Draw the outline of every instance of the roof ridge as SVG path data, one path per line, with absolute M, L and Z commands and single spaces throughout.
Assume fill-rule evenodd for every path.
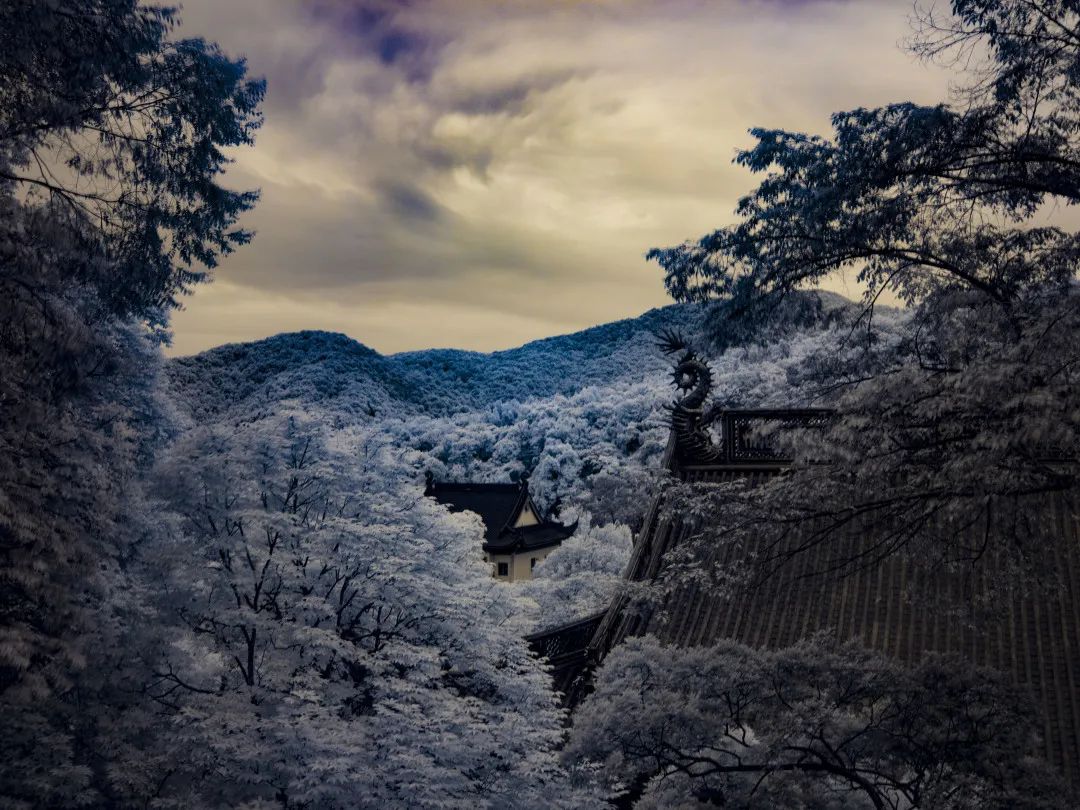
M 490 482 L 468 481 L 441 481 L 437 479 L 431 479 L 431 486 L 450 487 L 472 487 L 495 488 L 501 488 L 508 491 L 520 489 L 523 483 L 505 482 Z

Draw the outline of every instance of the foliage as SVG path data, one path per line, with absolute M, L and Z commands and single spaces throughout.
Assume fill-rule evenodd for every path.
M 16 0 L 0 4 L 0 707 L 5 729 L 0 747 L 0 801 L 5 807 L 119 805 L 139 780 L 151 780 L 162 753 L 141 751 L 153 718 L 139 699 L 132 650 L 154 645 L 155 633 L 141 583 L 132 580 L 129 566 L 158 528 L 140 486 L 157 447 L 171 429 L 171 410 L 159 391 L 159 331 L 174 296 L 202 277 L 197 267 L 247 238 L 231 226 L 255 197 L 222 189 L 223 148 L 251 141 L 262 84 L 244 80 L 244 67 L 200 40 L 171 40 L 174 12 L 120 0 L 62 3 L 51 0 Z
M 477 553 L 477 518 L 450 514 L 422 495 L 393 456 L 377 452 L 358 457 L 329 447 L 330 433 L 292 416 L 236 429 L 211 428 L 191 430 L 166 454 L 158 472 L 161 495 L 181 515 L 180 534 L 159 558 L 147 558 L 148 574 L 165 572 L 159 610 L 177 633 L 155 661 L 150 695 L 159 703 L 185 753 L 161 789 L 162 798 L 179 806 L 270 801 L 285 807 L 377 807 L 578 806 L 589 794 L 577 792 L 552 755 L 561 738 L 561 715 L 544 671 L 527 652 L 512 590 L 493 581 Z
M 955 0 L 952 16 L 922 11 L 912 47 L 922 57 L 950 61 L 966 73 L 954 103 L 928 107 L 907 103 L 835 114 L 831 139 L 775 130 L 752 130 L 758 144 L 740 153 L 736 161 L 766 176 L 738 205 L 740 221 L 692 243 L 649 253 L 665 269 L 668 288 L 678 300 L 718 299 L 724 318 L 763 325 L 765 314 L 793 291 L 845 271 L 854 271 L 866 289 L 862 322 L 852 327 L 839 351 L 818 357 L 810 369 L 817 377 L 816 401 L 836 406 L 839 418 L 819 436 L 805 437 L 796 473 L 753 495 L 733 492 L 712 522 L 730 535 L 764 533 L 775 550 L 794 528 L 818 544 L 853 523 L 868 534 L 868 555 L 846 563 L 867 565 L 875 555 L 903 552 L 932 565 L 976 560 L 986 553 L 999 554 L 1018 572 L 1046 573 L 1043 553 L 1054 532 L 1040 519 L 1048 499 L 1075 492 L 1080 423 L 1078 380 L 1077 234 L 1042 222 L 1047 207 L 1080 202 L 1080 84 L 1077 79 L 1080 13 L 1073 3 Z M 876 301 L 888 292 L 908 303 L 911 322 L 898 339 L 883 338 L 875 319 Z M 785 561 L 781 551 L 768 565 Z
M 533 572 L 533 580 L 522 584 L 520 588 L 524 594 L 536 600 L 539 606 L 536 622 L 537 630 L 563 624 L 604 609 L 609 605 L 619 586 L 630 554 L 632 539 L 629 527 L 621 524 L 592 525 L 591 515 L 578 516 L 579 529 L 537 565 Z
M 635 807 L 915 808 L 1054 808 L 1068 805 L 1068 795 L 1048 766 L 1028 754 L 1035 732 L 1023 697 L 991 671 L 975 669 L 959 659 L 931 658 L 911 669 L 861 648 L 818 637 L 781 651 L 763 652 L 728 641 L 704 648 L 668 648 L 649 637 L 628 640 L 611 654 L 597 677 L 596 690 L 579 711 L 565 756 L 602 762 L 612 790 L 630 791 Z
M 227 160 L 223 148 L 249 144 L 261 120 L 258 110 L 265 83 L 245 78 L 244 60 L 231 60 L 202 39 L 174 39 L 175 8 L 139 5 L 135 0 L 95 0 L 67 5 L 48 0 L 13 0 L 0 6 L 0 182 L 5 193 L 20 195 L 27 206 L 49 206 L 53 228 L 62 228 L 101 261 L 80 261 L 78 254 L 65 256 L 67 276 L 93 286 L 110 313 L 162 320 L 165 308 L 175 305 L 175 296 L 205 277 L 199 266 L 213 267 L 220 255 L 247 241 L 252 234 L 233 226 L 238 215 L 255 204 L 256 193 L 230 191 L 219 183 Z M 37 287 L 32 277 L 19 283 Z
M 1033 213 L 1046 201 L 1080 202 L 1080 119 L 1080 91 L 1075 74 L 1078 12 L 1072 3 L 1049 0 L 1022 4 L 1003 0 L 956 0 L 952 19 L 942 20 L 926 11 L 913 48 L 927 58 L 955 58 L 961 66 L 980 55 L 969 51 L 985 46 L 989 61 L 963 89 L 962 106 L 901 104 L 834 114 L 832 139 L 774 130 L 752 129 L 758 145 L 739 153 L 735 161 L 767 176 L 736 208 L 743 220 L 687 245 L 649 252 L 666 270 L 668 288 L 677 299 L 726 298 L 733 313 L 770 303 L 792 290 L 846 268 L 856 269 L 871 301 L 888 288 L 913 305 L 940 291 L 975 290 L 1005 307 L 1036 287 L 1060 288 L 1075 276 L 1076 236 L 1061 229 L 1025 226 Z
M 97 311 L 92 296 L 79 288 L 53 291 L 47 300 L 49 318 L 42 318 L 23 296 L 3 300 L 4 372 L 0 374 L 0 695 L 5 732 L 0 738 L 0 802 L 7 806 L 84 806 L 110 794 L 114 777 L 127 765 L 125 746 L 144 719 L 137 710 L 118 715 L 132 701 L 122 684 L 129 674 L 124 649 L 145 625 L 145 615 L 127 582 L 126 563 L 152 527 L 139 485 L 151 450 L 168 424 L 155 382 L 161 358 L 142 330 L 125 323 L 88 324 Z M 22 351 L 21 340 L 32 342 Z

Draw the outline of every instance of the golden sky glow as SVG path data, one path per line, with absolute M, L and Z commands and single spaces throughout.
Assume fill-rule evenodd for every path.
M 262 189 L 262 201 L 243 221 L 258 232 L 254 242 L 223 261 L 213 283 L 198 290 L 174 318 L 175 354 L 301 329 L 339 330 L 384 353 L 437 346 L 492 350 L 629 316 L 668 302 L 659 268 L 642 257 L 647 248 L 678 243 L 730 222 L 736 199 L 753 188 L 753 176 L 730 163 L 736 149 L 750 145 L 749 126 L 765 126 L 825 133 L 832 111 L 904 100 L 934 102 L 946 98 L 948 77 L 941 69 L 916 62 L 898 46 L 908 31 L 909 2 L 662 1 L 652 2 L 428 2 L 260 0 L 184 0 L 182 33 L 215 39 L 228 53 L 246 55 L 252 73 L 268 78 L 266 121 L 254 148 L 237 153 L 229 184 Z

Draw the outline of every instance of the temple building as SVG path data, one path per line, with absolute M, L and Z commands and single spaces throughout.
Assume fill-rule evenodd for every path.
M 576 530 L 576 524 L 567 526 L 545 519 L 529 494 L 527 478 L 517 483 L 438 482 L 429 473 L 424 494 L 449 508 L 451 512 L 469 511 L 478 515 L 484 524 L 485 532 L 482 550 L 485 562 L 491 563 L 493 577 L 508 582 L 531 580 L 534 567 Z
M 929 651 L 959 653 L 978 665 L 995 668 L 1033 697 L 1038 713 L 1041 754 L 1075 786 L 1080 785 L 1080 504 L 1069 493 L 1054 493 L 1044 500 L 1045 518 L 1057 527 L 1055 552 L 1064 587 L 1051 594 L 1016 593 L 1011 605 L 981 626 L 952 619 L 930 600 L 908 600 L 906 586 L 915 577 L 929 576 L 902 555 L 893 555 L 842 578 L 800 577 L 801 568 L 769 580 L 747 597 L 728 599 L 690 580 L 667 595 L 663 604 L 650 608 L 631 604 L 623 593 L 604 611 L 527 637 L 535 652 L 551 664 L 556 687 L 571 708 L 590 691 L 591 672 L 626 638 L 648 634 L 675 646 L 698 646 L 728 638 L 758 648 L 781 649 L 822 630 L 913 664 Z M 674 378 L 686 394 L 672 406 L 671 432 L 664 462 L 666 473 L 678 481 L 698 484 L 748 479 L 759 485 L 788 468 L 788 460 L 751 437 L 762 435 L 761 425 L 810 427 L 830 417 L 826 410 L 727 410 L 705 408 L 711 380 L 706 364 L 689 352 L 681 359 Z M 650 506 L 624 575 L 629 582 L 648 583 L 664 575 L 666 553 L 684 543 L 693 530 L 688 519 L 668 506 L 662 489 Z M 994 559 L 986 559 L 980 576 L 973 580 L 947 570 L 932 571 L 928 591 L 942 596 L 968 594 L 1001 574 Z M 756 548 L 726 546 L 704 551 L 713 563 L 731 561 L 731 554 L 755 554 Z M 824 570 L 827 547 L 822 543 L 805 552 L 804 570 Z M 835 538 L 851 552 L 857 551 L 863 538 L 856 531 Z M 996 531 L 994 525 L 972 525 L 973 534 Z

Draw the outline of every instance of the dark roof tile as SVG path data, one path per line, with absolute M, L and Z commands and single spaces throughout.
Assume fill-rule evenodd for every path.
M 495 540 L 484 543 L 484 551 L 491 553 L 506 553 L 539 550 L 558 545 L 575 531 L 577 524 L 570 526 L 545 521 L 541 524 L 514 529 L 509 529 L 501 533 Z
M 484 550 L 489 553 L 508 553 L 542 549 L 558 545 L 575 530 L 576 525 L 569 527 L 550 521 L 544 521 L 537 525 L 515 528 L 511 524 L 525 506 L 530 505 L 539 517 L 539 513 L 529 496 L 527 481 L 511 483 L 442 482 L 429 478 L 424 494 L 449 507 L 452 512 L 469 511 L 479 515 L 485 526 Z
M 516 514 L 523 500 L 528 498 L 527 484 L 523 482 L 516 484 L 497 484 L 462 482 L 441 482 L 430 480 L 424 493 L 445 505 L 453 512 L 469 511 L 478 514 L 485 525 L 485 543 L 495 542 L 509 522 Z

